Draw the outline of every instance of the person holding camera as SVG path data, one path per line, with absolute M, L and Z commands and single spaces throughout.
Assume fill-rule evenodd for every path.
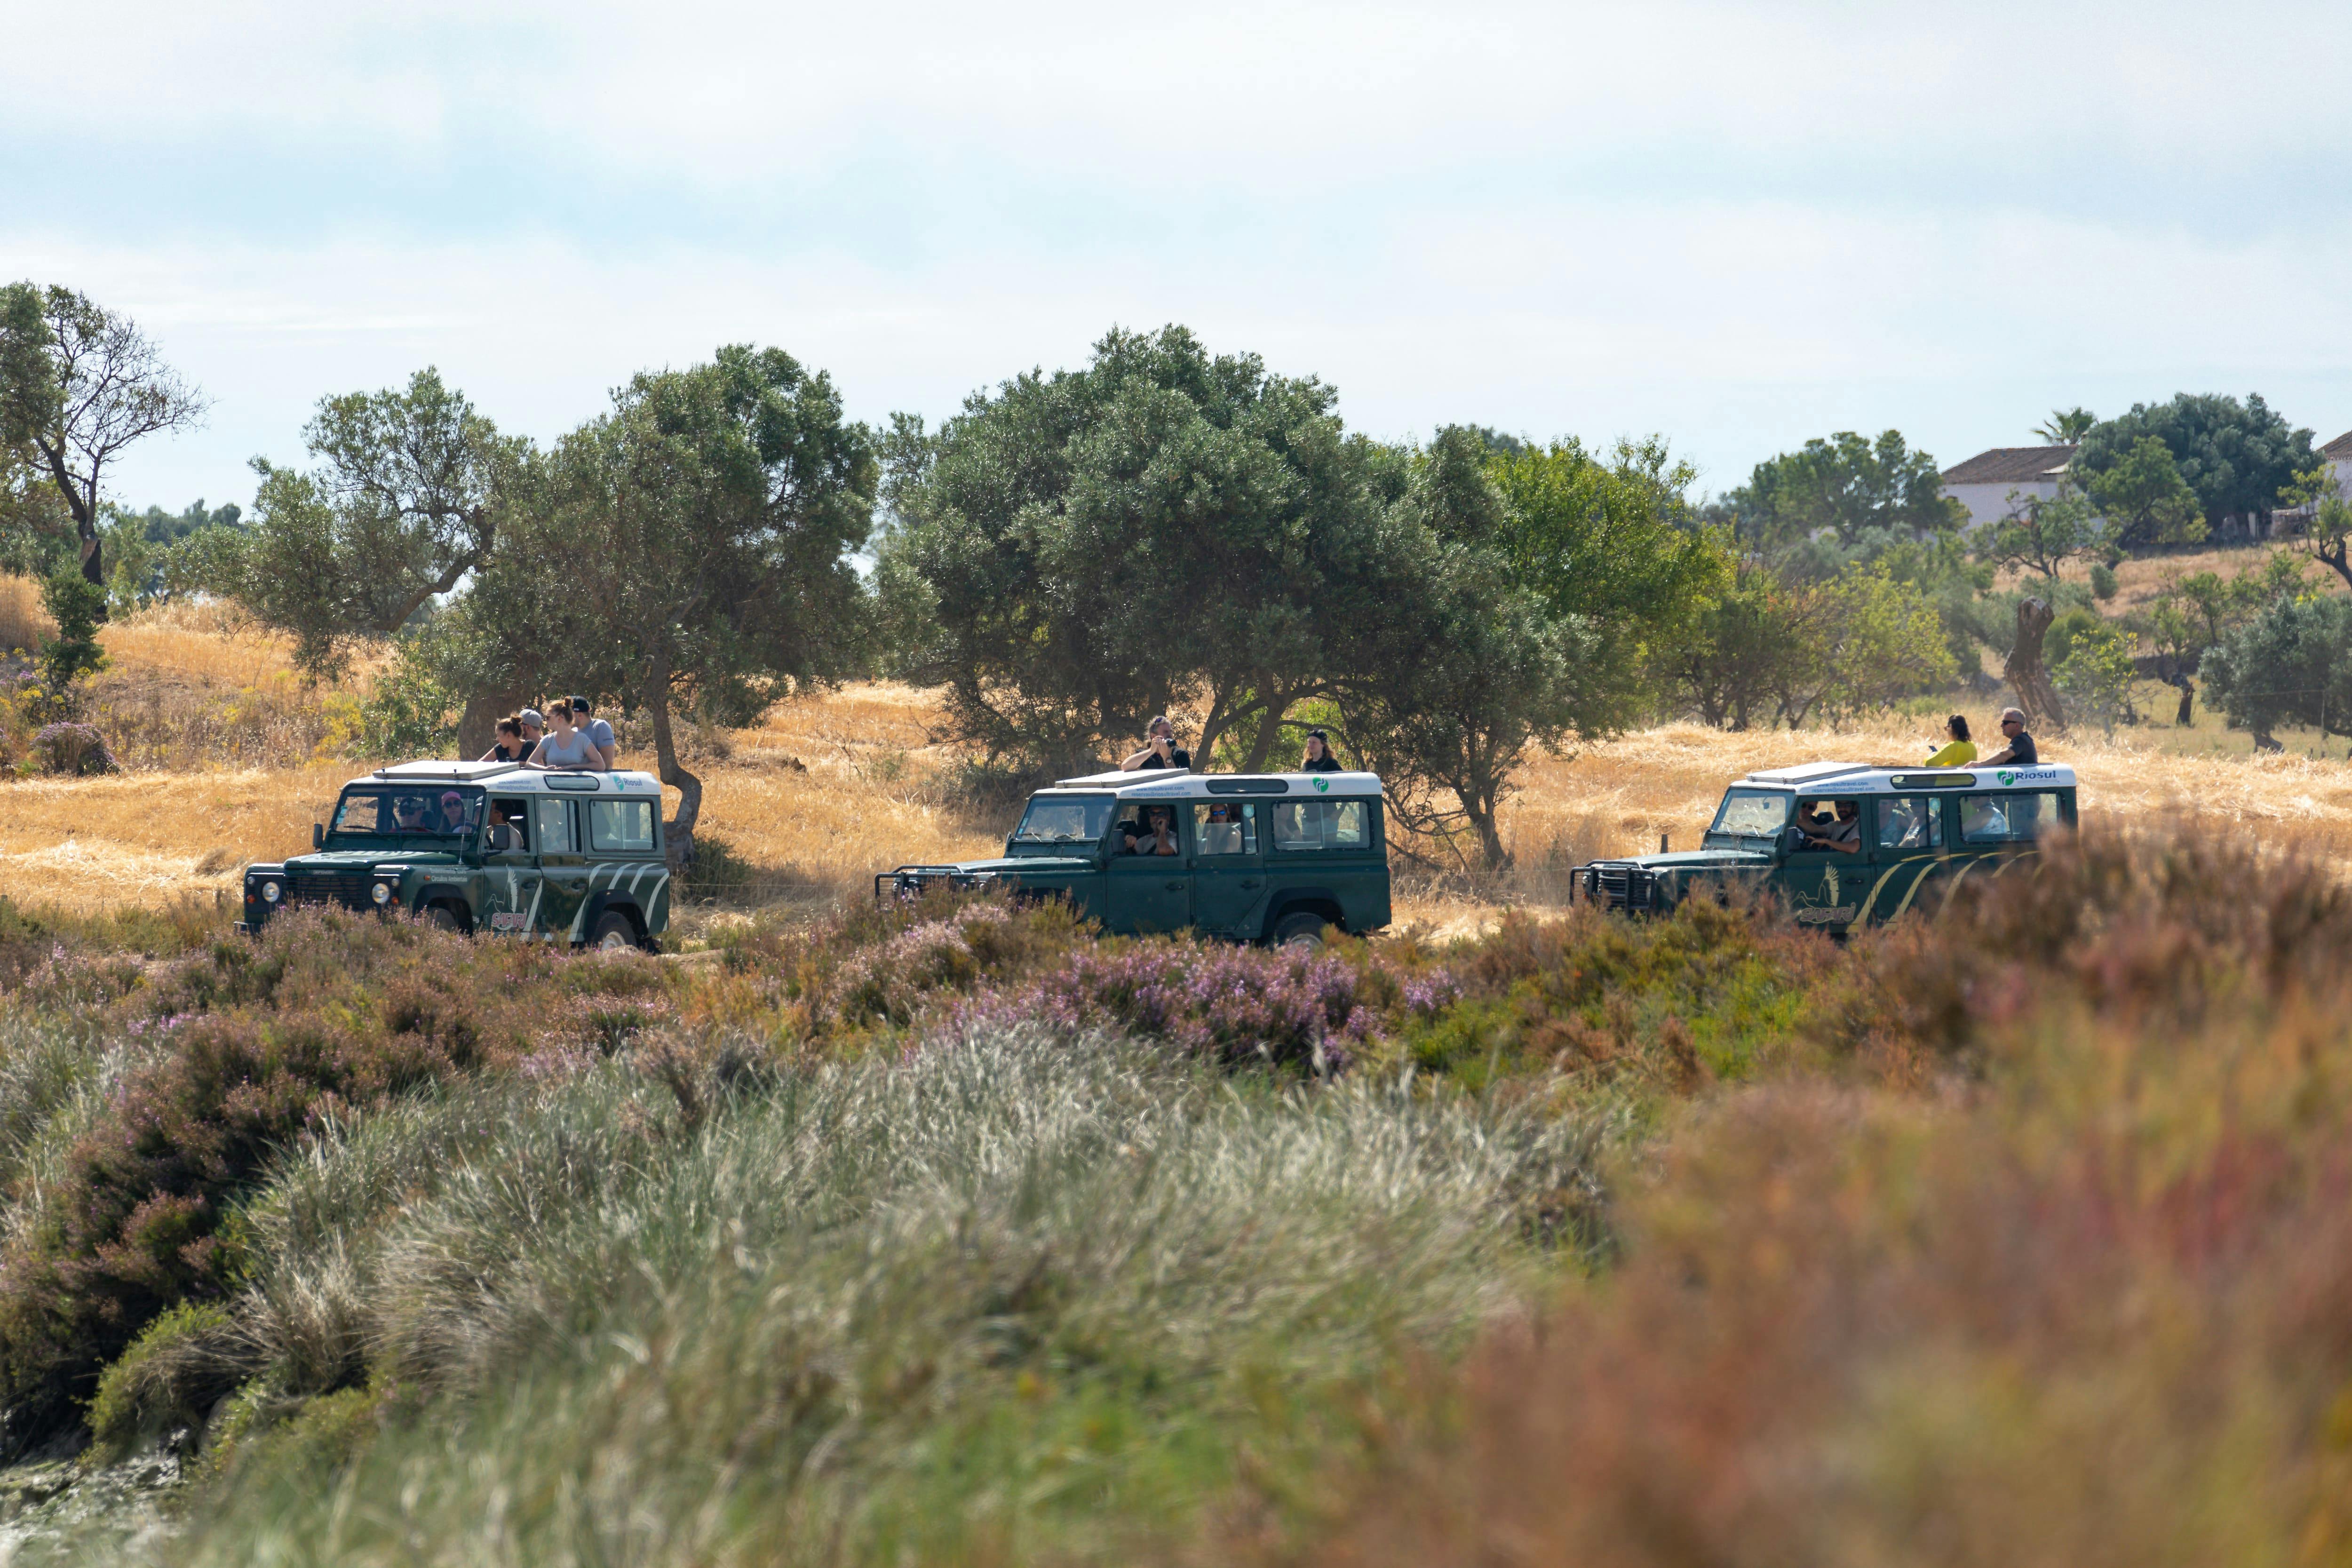
M 1145 747 L 1126 758 L 1119 764 L 1120 771 L 1137 771 L 1153 769 L 1191 770 L 1191 756 L 1189 751 L 1176 744 L 1172 722 L 1165 715 L 1153 717 L 1147 728 L 1148 741 Z

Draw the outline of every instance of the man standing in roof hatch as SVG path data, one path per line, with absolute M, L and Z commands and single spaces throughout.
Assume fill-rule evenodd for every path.
M 1980 760 L 1977 765 L 1982 767 L 2013 766 L 2023 767 L 2038 765 L 2038 748 L 2034 739 L 2025 729 L 2025 715 L 2021 710 L 2013 707 L 2004 710 L 2000 720 L 2000 728 L 2008 743 L 2000 751 Z

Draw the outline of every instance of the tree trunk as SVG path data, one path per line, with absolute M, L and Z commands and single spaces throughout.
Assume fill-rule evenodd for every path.
M 2185 728 L 2191 726 L 2193 704 L 2197 691 L 2192 682 L 2184 675 L 2179 679 L 2178 683 L 2181 693 L 2176 718 L 2177 726 Z
M 496 721 L 513 713 L 520 705 L 520 696 L 510 690 L 477 691 L 469 697 L 457 725 L 457 751 L 460 761 L 480 756 L 497 743 Z
M 680 790 L 680 799 L 677 815 L 666 826 L 667 856 L 674 871 L 683 871 L 692 861 L 694 849 L 693 832 L 698 815 L 702 788 L 699 779 L 678 763 L 669 713 L 668 666 L 666 660 L 659 660 L 646 680 L 643 700 L 652 721 L 659 778 L 664 784 Z
M 2043 637 L 2055 617 L 2052 605 L 2040 599 L 2028 596 L 2018 605 L 2016 637 L 2002 673 L 2030 721 L 2044 718 L 2050 730 L 2063 732 L 2066 728 L 2064 710 L 2042 659 Z
M 1246 773 L 1264 772 L 1269 757 L 1279 740 L 1281 727 L 1287 704 L 1270 696 L 1262 706 L 1257 731 L 1240 771 Z M 1202 760 L 1205 768 L 1206 757 Z

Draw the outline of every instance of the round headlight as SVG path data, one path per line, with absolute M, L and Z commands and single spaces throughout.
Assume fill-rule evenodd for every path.
M 372 897 L 375 904 L 381 906 L 389 902 L 394 893 L 393 885 L 387 882 L 379 881 L 374 884 L 372 890 Z
M 277 880 L 267 880 L 262 885 L 261 895 L 265 902 L 274 904 L 278 901 L 281 896 L 281 886 Z

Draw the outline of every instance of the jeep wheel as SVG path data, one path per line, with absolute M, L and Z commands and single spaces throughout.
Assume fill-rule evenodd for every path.
M 463 925 L 455 910 L 446 903 L 436 903 L 429 906 L 425 911 L 425 919 L 437 930 L 455 933 L 463 931 Z
M 1325 943 L 1324 932 L 1328 922 L 1319 914 L 1302 912 L 1286 916 L 1276 924 L 1272 937 L 1273 946 L 1281 951 L 1310 953 L 1321 949 Z
M 588 944 L 593 950 L 600 952 L 619 952 L 638 946 L 635 927 L 627 916 L 617 911 L 604 913 L 599 920 Z

